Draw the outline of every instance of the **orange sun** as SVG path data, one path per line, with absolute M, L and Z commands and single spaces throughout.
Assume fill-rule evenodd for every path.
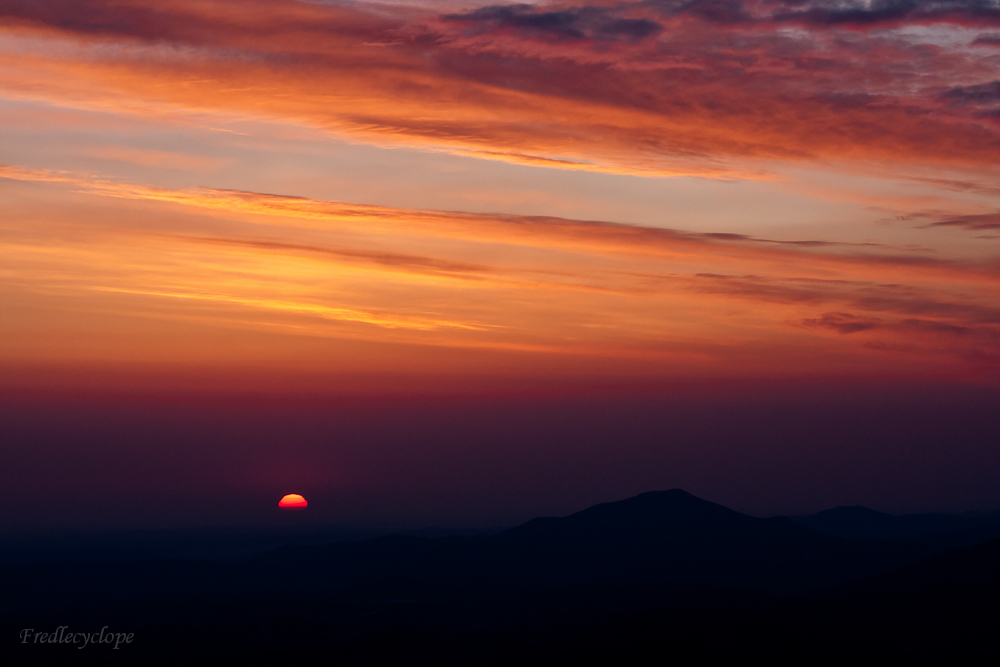
M 281 498 L 278 504 L 279 508 L 286 510 L 300 510 L 305 509 L 308 505 L 308 503 L 302 495 L 296 494 L 287 494 Z

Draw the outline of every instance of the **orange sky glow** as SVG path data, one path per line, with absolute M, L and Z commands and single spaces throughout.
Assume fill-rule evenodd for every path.
M 244 525 L 275 520 L 375 526 L 501 526 L 653 490 L 676 487 L 747 512 L 800 514 L 854 503 L 888 511 L 993 510 L 999 501 L 996 409 L 1000 370 L 1000 0 L 674 0 L 489 3 L 470 0 L 0 0 L 0 481 L 0 530 L 43 527 Z M 309 512 L 289 515 L 274 506 L 291 489 L 309 498 Z
M 0 2 L 0 140 L 2 365 L 11 385 L 87 375 L 86 369 L 188 373 L 192 384 L 250 368 L 291 377 L 385 376 L 389 385 L 430 386 L 444 376 L 638 380 L 741 377 L 938 377 L 995 382 L 1000 365 L 1000 219 L 996 202 L 1000 132 L 992 19 L 930 11 L 867 23 L 751 2 L 729 19 L 674 3 L 512 6 L 333 4 L 267 0 L 249 2 L 89 0 L 71 6 Z

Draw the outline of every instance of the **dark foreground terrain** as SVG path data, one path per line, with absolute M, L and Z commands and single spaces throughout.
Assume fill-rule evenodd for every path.
M 0 568 L 0 620 L 11 665 L 60 658 L 96 663 L 178 664 L 224 656 L 319 659 L 336 664 L 495 663 L 598 660 L 635 662 L 720 659 L 738 663 L 756 657 L 811 663 L 878 657 L 926 661 L 1000 659 L 1000 516 L 886 515 L 862 508 L 839 508 L 808 517 L 756 519 L 675 490 L 643 494 L 621 502 L 601 504 L 565 518 L 543 518 L 492 535 L 396 536 L 275 547 L 266 539 L 259 551 L 236 550 L 224 557 L 158 557 L 147 548 L 127 557 L 91 549 L 63 557 L 9 556 Z M 132 640 L 84 645 L 81 633 L 102 632 Z

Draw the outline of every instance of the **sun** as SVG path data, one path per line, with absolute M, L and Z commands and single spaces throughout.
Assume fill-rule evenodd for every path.
M 302 495 L 298 494 L 287 494 L 281 498 L 278 504 L 279 508 L 286 510 L 301 510 L 307 508 L 308 503 Z

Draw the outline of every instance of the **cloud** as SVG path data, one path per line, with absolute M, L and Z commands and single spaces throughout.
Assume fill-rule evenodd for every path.
M 970 108 L 974 117 L 992 120 L 1000 120 L 1000 81 L 993 81 L 987 83 L 953 88 L 942 94 L 941 98 L 953 108 L 958 107 Z
M 795 1 L 783 0 L 780 4 L 791 8 L 777 12 L 773 19 L 778 22 L 796 21 L 815 26 L 881 27 L 906 23 L 916 24 L 941 23 L 951 23 L 981 25 L 1000 24 L 1000 4 L 993 0 L 858 0 L 836 3 L 814 1 L 802 3 Z
M 905 330 L 925 333 L 949 335 L 950 336 L 968 336 L 974 333 L 976 329 L 966 326 L 959 326 L 945 322 L 931 320 L 913 319 L 905 319 L 900 322 L 898 326 Z M 992 327 L 983 330 L 990 333 L 996 334 L 996 328 Z
M 947 218 L 930 224 L 931 227 L 942 226 L 952 226 L 974 231 L 987 231 L 1000 229 L 1000 213 L 993 213 L 989 214 L 979 214 L 952 216 Z
M 645 18 L 625 18 L 612 8 L 589 6 L 565 9 L 560 11 L 538 11 L 534 5 L 522 4 L 485 6 L 464 14 L 447 14 L 440 17 L 443 22 L 462 24 L 474 33 L 510 30 L 525 37 L 559 41 L 580 41 L 587 40 L 610 41 L 637 41 L 659 34 L 664 29 L 659 23 Z
M 860 316 L 848 313 L 833 312 L 824 314 L 819 318 L 809 318 L 801 320 L 801 325 L 810 328 L 825 328 L 847 337 L 864 333 L 862 348 L 888 353 L 915 355 L 951 354 L 973 363 L 989 366 L 1000 361 L 1000 326 L 986 324 L 968 325 L 939 320 L 917 318 L 889 319 Z
M 453 274 L 482 273 L 489 272 L 493 269 L 485 265 L 441 260 L 429 257 L 386 252 L 368 251 L 346 248 L 287 243 L 275 241 L 198 237 L 187 237 L 190 242 L 248 248 L 257 250 L 330 255 L 340 258 L 367 261 L 387 266 L 411 268 L 433 273 Z
M 132 288 L 99 286 L 90 288 L 94 291 L 143 296 L 161 297 L 166 299 L 203 301 L 215 304 L 232 304 L 258 310 L 284 312 L 316 316 L 323 319 L 345 322 L 360 323 L 388 329 L 407 329 L 426 331 L 448 328 L 471 330 L 481 330 L 485 328 L 471 323 L 438 319 L 400 316 L 376 311 L 337 307 L 303 301 L 295 301 L 284 299 L 271 299 L 223 294 L 205 294 L 186 290 L 178 291 L 164 291 Z
M 41 4 L 0 0 L 6 46 L 0 49 L 0 83 L 8 95 L 67 106 L 138 114 L 189 113 L 278 118 L 380 145 L 404 145 L 543 167 L 659 176 L 698 175 L 713 178 L 760 178 L 775 163 L 923 165 L 993 171 L 1000 148 L 1000 127 L 993 121 L 995 72 L 988 53 L 944 40 L 934 44 L 892 26 L 969 20 L 989 26 L 995 7 L 987 3 L 786 3 L 690 2 L 552 6 L 488 5 L 457 14 L 438 15 L 418 8 L 248 0 L 244 2 L 61 0 Z M 851 26 L 886 26 L 884 33 L 859 35 Z M 785 30 L 795 20 L 803 30 Z
M 874 317 L 859 316 L 848 313 L 830 312 L 816 318 L 802 320 L 802 324 L 809 327 L 827 328 L 846 335 L 875 330 L 962 337 L 966 337 L 979 333 L 994 337 L 998 334 L 997 328 L 992 326 L 982 327 L 961 326 L 942 321 L 912 318 L 901 319 L 894 322 Z
M 699 273 L 695 277 L 692 287 L 695 291 L 783 304 L 799 304 L 813 306 L 839 303 L 870 313 L 882 313 L 950 319 L 973 325 L 1000 325 L 1000 310 L 992 296 L 982 301 L 963 298 L 947 291 L 921 287 L 913 274 L 906 285 L 881 283 L 858 279 L 825 280 L 812 278 L 751 275 L 747 276 Z M 843 313 L 833 313 L 834 319 L 817 319 L 815 325 L 833 327 L 834 323 L 849 326 L 858 320 L 835 319 Z M 859 320 L 871 324 L 873 320 Z
M 973 45 L 984 46 L 1000 46 L 1000 33 L 986 33 L 978 36 L 972 43 Z
M 665 16 L 678 16 L 682 15 L 693 16 L 713 23 L 732 26 L 757 23 L 759 19 L 742 0 L 652 0 L 649 5 L 658 8 Z
M 170 203 L 229 215 L 262 216 L 272 225 L 293 226 L 321 230 L 354 230 L 360 225 L 370 232 L 408 238 L 412 236 L 503 244 L 632 259 L 645 257 L 682 262 L 727 263 L 730 273 L 767 263 L 769 275 L 806 277 L 814 281 L 805 292 L 764 283 L 745 273 L 725 276 L 702 272 L 705 277 L 727 280 L 727 290 L 746 289 L 751 291 L 776 289 L 783 299 L 808 298 L 830 273 L 863 272 L 873 278 L 910 280 L 915 271 L 944 280 L 975 284 L 995 282 L 1000 268 L 987 264 L 960 262 L 908 249 L 873 243 L 847 243 L 818 240 L 790 241 L 758 238 L 743 234 L 690 232 L 683 230 L 589 220 L 577 220 L 547 216 L 526 216 L 396 208 L 244 191 L 206 188 L 172 189 L 111 180 L 75 172 L 30 169 L 12 165 L 0 166 L 0 178 L 68 184 L 78 191 L 106 197 Z M 436 265 L 436 270 L 474 272 L 483 268 L 469 262 Z M 416 255 L 400 254 L 385 258 L 397 264 L 432 264 Z
M 67 32 L 98 37 L 124 37 L 148 42 L 198 46 L 250 46 L 255 39 L 264 41 L 258 44 L 281 44 L 284 49 L 295 49 L 287 40 L 291 36 L 305 32 L 334 36 L 350 28 L 371 37 L 381 35 L 387 27 L 399 26 L 400 20 L 354 8 L 349 5 L 329 5 L 271 0 L 251 0 L 208 2 L 197 0 L 167 0 L 153 4 L 129 0 L 52 0 L 42 3 L 19 0 L 0 0 L 0 15 L 27 26 L 48 27 Z
M 903 220 L 932 220 L 922 227 L 928 228 L 939 227 L 957 227 L 972 231 L 988 231 L 1000 229 L 1000 212 L 968 214 L 958 214 L 932 210 L 928 211 L 921 211 L 898 217 Z M 971 185 L 966 189 L 961 182 L 952 185 L 946 180 L 943 185 L 954 189 L 987 194 L 996 194 L 990 190 Z
M 143 150 L 112 146 L 102 146 L 87 150 L 87 154 L 102 159 L 120 161 L 147 166 L 188 171 L 205 171 L 217 168 L 225 164 L 228 160 L 206 156 L 192 155 L 168 151 Z
M 837 2 L 826 0 L 770 0 L 763 2 L 753 2 L 745 0 L 650 0 L 647 4 L 658 8 L 666 15 L 689 15 L 714 23 L 730 26 L 791 23 L 812 27 L 884 28 L 908 24 L 919 25 L 941 23 L 984 25 L 1000 24 L 1000 4 L 993 0 L 841 0 Z
M 960 192 L 967 192 L 976 194 L 995 195 L 1000 195 L 1000 188 L 993 184 L 975 183 L 977 182 L 940 178 L 910 177 L 906 180 L 928 184 L 935 187 L 939 187 Z
M 883 322 L 880 318 L 860 317 L 846 313 L 824 313 L 820 318 L 804 319 L 801 323 L 807 326 L 829 328 L 843 334 L 850 334 L 879 328 L 883 326 Z
M 25 332 L 10 349 L 22 356 L 117 354 L 106 341 L 122 338 L 121 350 L 145 359 L 237 358 L 258 335 L 281 336 L 281 350 L 313 349 L 297 338 L 339 339 L 388 346 L 422 346 L 448 352 L 447 372 L 467 372 L 465 350 L 539 356 L 533 370 L 557 357 L 577 357 L 594 370 L 605 360 L 644 360 L 640 373 L 681 363 L 693 373 L 768 372 L 877 372 L 911 374 L 933 368 L 955 369 L 958 360 L 974 374 L 994 373 L 1000 338 L 998 267 L 883 246 L 812 241 L 803 245 L 734 234 L 710 234 L 588 220 L 395 208 L 232 190 L 162 188 L 66 171 L 54 172 L 9 166 L 0 168 L 8 208 L 0 250 L 5 259 L 0 274 L 19 303 L 46 304 L 38 313 L 58 312 L 64 321 L 54 329 L 46 315 L 18 314 L 10 326 Z M 340 344 L 302 362 L 304 367 L 361 364 Z M 95 332 L 92 345 L 52 346 L 52 336 L 66 329 Z M 182 347 L 173 335 L 157 343 L 161 321 L 191 328 Z M 18 206 L 20 192 L 30 193 L 30 215 Z M 919 362 L 895 357 L 924 354 Z M 205 333 L 221 329 L 231 333 L 218 337 Z
M 942 99 L 954 104 L 966 104 L 989 105 L 1000 102 L 1000 80 L 982 84 L 952 88 L 941 95 Z

